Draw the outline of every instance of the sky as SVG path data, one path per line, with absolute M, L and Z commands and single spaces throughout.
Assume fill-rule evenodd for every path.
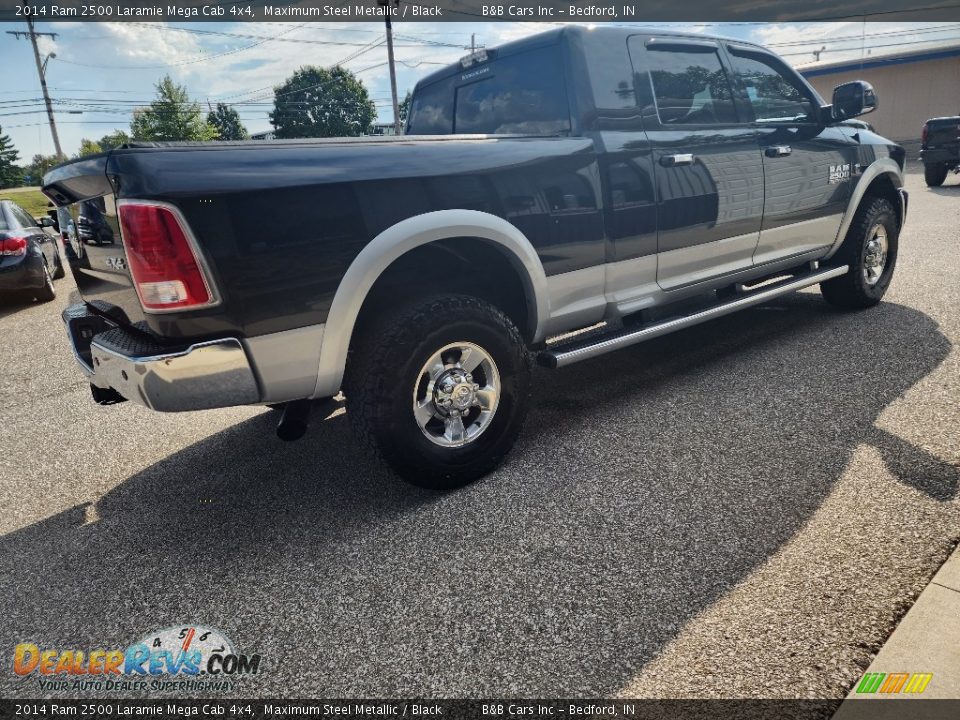
M 205 108 L 220 101 L 233 104 L 250 133 L 271 130 L 267 114 L 272 107 L 272 89 L 302 65 L 331 66 L 338 63 L 358 74 L 369 90 L 383 123 L 393 120 L 383 23 L 375 22 L 345 23 L 39 23 L 37 32 L 57 32 L 56 39 L 40 38 L 41 56 L 53 53 L 46 74 L 64 154 L 76 155 L 82 138 L 97 139 L 117 129 L 129 130 L 132 108 L 150 103 L 156 82 L 167 73 Z M 960 23 L 833 22 L 829 23 L 671 23 L 672 28 L 749 40 L 766 45 L 797 67 L 814 62 L 814 51 L 823 48 L 820 63 L 880 55 L 960 41 Z M 464 56 L 473 39 L 477 46 L 493 47 L 507 41 L 549 29 L 545 23 L 394 23 L 398 89 L 401 98 L 421 77 Z M 51 154 L 55 151 L 44 108 L 30 41 L 0 31 L 0 69 L 6 69 L 0 89 L 0 130 L 11 137 L 24 165 L 36 153 Z M 26 30 L 26 23 L 0 23 L 1 31 Z

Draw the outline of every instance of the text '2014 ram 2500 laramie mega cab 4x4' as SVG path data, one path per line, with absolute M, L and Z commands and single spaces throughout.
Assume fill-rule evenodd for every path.
M 137 143 L 63 165 L 46 175 L 44 192 L 75 212 L 94 199 L 118 244 L 80 244 L 68 255 L 84 302 L 63 313 L 77 359 L 101 404 L 128 399 L 164 412 L 247 404 L 284 405 L 280 436 L 302 436 L 310 402 L 345 394 L 348 416 L 360 436 L 401 476 L 424 487 L 449 488 L 467 483 L 495 467 L 513 445 L 527 410 L 533 359 L 554 369 L 818 284 L 828 303 L 862 309 L 879 302 L 891 281 L 907 199 L 902 187 L 904 149 L 868 131 L 841 124 L 877 105 L 870 85 L 858 81 L 837 87 L 831 107 L 780 58 L 751 43 L 633 28 L 566 27 L 475 54 L 418 82 L 403 137 L 190 144 Z

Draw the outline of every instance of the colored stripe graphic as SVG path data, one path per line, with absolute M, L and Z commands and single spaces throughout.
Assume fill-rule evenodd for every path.
M 898 693 L 905 683 L 908 677 L 908 673 L 892 673 L 888 675 L 886 680 L 880 688 L 880 693 L 890 694 L 894 693 Z
M 856 687 L 857 694 L 870 694 L 879 692 L 885 694 L 909 693 L 918 694 L 923 692 L 932 679 L 933 673 L 866 673 Z
M 903 691 L 906 693 L 922 693 L 929 683 L 932 678 L 932 673 L 914 673 L 911 677 Z
M 873 693 L 877 691 L 885 677 L 885 673 L 866 673 L 857 687 L 857 693 Z

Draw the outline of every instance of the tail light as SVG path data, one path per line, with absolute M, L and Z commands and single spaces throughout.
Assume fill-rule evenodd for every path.
M 145 310 L 183 310 L 215 305 L 217 301 L 185 222 L 179 212 L 171 206 L 143 201 L 122 201 L 119 205 L 119 216 L 130 272 L 141 303 Z
M 5 239 L 0 239 L 0 256 L 25 256 L 28 243 L 27 239 L 22 237 L 9 237 Z
M 925 123 L 922 128 L 921 137 L 922 145 L 927 143 L 929 131 L 928 124 Z

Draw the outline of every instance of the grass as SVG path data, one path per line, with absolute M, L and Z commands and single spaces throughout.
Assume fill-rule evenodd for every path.
M 0 190 L 0 199 L 8 199 L 13 201 L 22 207 L 30 214 L 35 217 L 41 217 L 47 214 L 47 205 L 49 201 L 40 191 L 38 187 L 22 187 L 20 188 L 12 188 Z

